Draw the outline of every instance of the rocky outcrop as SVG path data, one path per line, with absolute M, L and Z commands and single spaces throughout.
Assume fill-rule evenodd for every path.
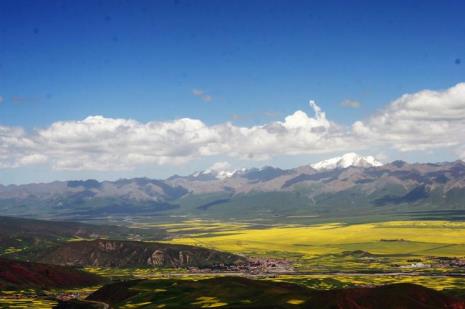
M 129 241 L 109 240 L 100 239 L 93 241 L 83 241 L 66 243 L 47 252 L 38 258 L 39 261 L 53 264 L 79 266 L 116 267 L 164 267 L 168 268 L 189 267 L 209 267 L 221 264 L 228 265 L 236 265 L 244 263 L 247 261 L 244 257 L 232 254 L 204 248 L 184 245 L 176 245 L 161 243 Z

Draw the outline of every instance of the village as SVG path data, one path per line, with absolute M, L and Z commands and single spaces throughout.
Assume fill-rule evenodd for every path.
M 285 273 L 294 272 L 294 268 L 291 262 L 287 260 L 283 259 L 265 258 L 254 258 L 249 260 L 249 262 L 245 264 L 233 265 L 218 264 L 207 268 L 189 267 L 188 269 L 190 273 L 221 273 L 219 272 L 244 273 L 254 275 L 274 273 Z

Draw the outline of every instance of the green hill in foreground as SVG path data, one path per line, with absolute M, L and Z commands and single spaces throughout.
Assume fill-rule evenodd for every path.
M 151 308 L 161 307 L 168 308 L 189 308 L 212 307 L 239 308 L 352 308 L 380 309 L 387 308 L 465 308 L 465 301 L 448 296 L 436 291 L 420 286 L 412 284 L 397 284 L 371 288 L 354 288 L 338 290 L 324 291 L 313 290 L 294 284 L 250 279 L 238 277 L 220 277 L 196 281 L 186 280 L 137 280 L 115 283 L 104 286 L 89 296 L 87 300 L 106 303 L 112 307 Z

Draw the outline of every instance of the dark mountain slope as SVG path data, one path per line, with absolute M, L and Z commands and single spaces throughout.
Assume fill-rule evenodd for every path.
M 68 267 L 38 263 L 25 262 L 0 258 L 0 289 L 47 288 L 57 288 L 55 287 L 66 288 L 95 285 L 103 282 L 102 278 L 92 274 L 81 271 Z
M 312 308 L 366 309 L 389 308 L 423 308 L 427 309 L 440 308 L 465 308 L 465 301 L 448 296 L 437 291 L 413 284 L 404 283 L 402 284 L 395 284 L 371 288 L 351 288 L 338 290 L 322 291 L 314 296 L 309 303 Z
M 371 288 L 355 288 L 327 291 L 311 290 L 299 285 L 277 282 L 236 277 L 219 277 L 217 278 L 195 281 L 181 280 L 144 280 L 115 283 L 103 287 L 88 297 L 89 300 L 105 302 L 115 307 L 130 303 L 150 303 L 154 306 L 165 306 L 169 308 L 198 308 L 204 306 L 222 304 L 222 308 L 272 308 L 363 309 L 421 308 L 428 309 L 436 308 L 459 309 L 465 308 L 465 301 L 448 296 L 436 291 L 420 286 L 412 284 L 397 284 Z
M 25 251 L 35 249 L 42 249 L 45 247 L 50 246 L 68 239 L 77 237 L 82 238 L 102 238 L 125 239 L 133 237 L 143 238 L 153 240 L 158 240 L 163 238 L 167 235 L 164 230 L 153 228 L 148 230 L 140 229 L 134 229 L 123 227 L 87 224 L 75 222 L 64 222 L 5 217 L 0 217 L 0 254 L 4 253 L 8 249 L 21 250 Z

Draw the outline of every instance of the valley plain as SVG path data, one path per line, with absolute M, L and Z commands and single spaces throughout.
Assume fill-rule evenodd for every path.
M 280 271 L 286 274 L 279 275 L 279 271 L 271 276 L 279 280 L 298 282 L 314 288 L 332 288 L 362 285 L 376 285 L 397 282 L 412 282 L 440 289 L 455 289 L 463 287 L 465 271 L 463 256 L 465 249 L 465 223 L 448 221 L 387 221 L 381 222 L 356 224 L 330 223 L 303 226 L 299 225 L 276 226 L 257 228 L 243 227 L 233 232 L 226 223 L 224 231 L 219 228 L 212 232 L 210 223 L 205 222 L 206 228 L 204 233 L 184 235 L 185 231 L 191 229 L 193 222 L 172 225 L 167 231 L 180 234 L 168 242 L 173 243 L 181 243 L 243 254 L 250 257 L 271 258 L 279 258 L 292 261 L 293 271 Z M 202 221 L 196 221 L 198 230 L 202 229 Z M 221 226 L 215 222 L 212 226 Z
M 279 308 L 309 307 L 337 301 L 339 308 L 346 308 L 348 300 L 369 308 L 382 308 L 377 301 L 390 296 L 391 291 L 406 303 L 419 295 L 446 308 L 451 304 L 457 308 L 465 307 L 465 224 L 463 220 L 465 191 L 465 164 L 461 162 L 430 164 L 413 164 L 397 161 L 384 165 L 350 154 L 341 160 L 349 165 L 320 170 L 307 166 L 286 170 L 269 167 L 231 172 L 205 171 L 186 176 L 174 176 L 164 180 L 141 178 L 104 182 L 92 180 L 0 187 L 0 209 L 11 217 L 1 217 L 0 249 L 6 270 L 15 259 L 27 263 L 42 263 L 38 273 L 19 271 L 14 279 L 6 272 L 0 272 L 0 305 L 18 308 L 38 308 L 84 306 L 91 308 L 119 307 L 123 308 L 184 307 L 256 307 L 269 302 Z M 97 279 L 98 284 L 79 284 L 63 287 L 62 280 L 72 275 L 73 270 Z M 268 297 L 252 299 L 243 286 L 252 286 Z M 121 289 L 123 297 L 115 299 L 112 288 Z M 67 271 L 55 272 L 53 267 L 66 267 Z M 36 264 L 24 264 L 23 268 L 30 269 Z
M 142 222 L 127 222 L 127 228 L 113 226 L 118 231 L 143 231 L 142 238 L 149 237 L 151 229 L 157 226 L 155 232 L 163 231 L 161 243 L 191 245 L 209 250 L 217 250 L 244 257 L 260 263 L 241 268 L 221 266 L 221 261 L 214 266 L 198 267 L 194 265 L 158 267 L 151 265 L 126 267 L 81 265 L 80 269 L 104 278 L 104 282 L 135 280 L 155 280 L 169 284 L 175 280 L 197 281 L 225 277 L 244 277 L 262 281 L 287 283 L 317 290 L 332 290 L 352 288 L 362 288 L 404 283 L 421 285 L 454 297 L 465 297 L 465 273 L 465 223 L 456 221 L 382 221 L 367 223 L 345 223 L 337 222 L 298 224 L 257 224 L 253 222 L 225 222 L 214 220 L 190 219 L 176 223 Z M 78 288 L 66 288 L 40 289 L 7 289 L 2 291 L 0 304 L 22 309 L 31 306 L 39 308 L 49 308 L 58 304 L 57 299 L 77 298 L 82 300 L 105 284 L 99 284 L 92 287 Z M 192 300 L 193 307 L 225 307 L 232 299 L 207 293 Z M 11 246 L 3 249 L 2 255 L 7 257 L 35 255 L 24 255 L 23 249 L 27 252 L 34 252 L 31 247 Z M 98 235 L 84 237 L 74 235 L 56 242 L 60 244 L 86 242 Z M 122 303 L 121 308 L 142 308 L 148 305 L 147 301 L 138 302 L 132 299 L 126 303 Z M 175 307 L 181 300 L 169 298 L 157 298 L 157 304 Z M 282 307 L 298 307 L 300 303 L 289 303 L 284 302 Z M 158 295 L 163 297 L 163 289 L 157 287 Z M 100 305 L 85 303 L 94 306 Z

